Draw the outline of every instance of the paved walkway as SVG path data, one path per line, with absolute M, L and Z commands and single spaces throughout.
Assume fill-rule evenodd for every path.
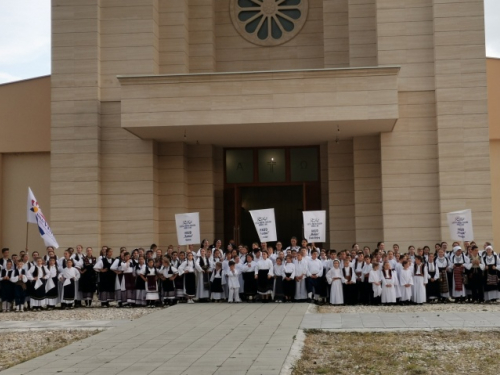
M 417 312 L 413 313 L 393 313 L 333 314 L 306 314 L 301 324 L 301 329 L 322 329 L 334 331 L 377 331 L 400 330 L 443 329 L 476 329 L 480 328 L 485 329 L 500 328 L 500 312 L 453 313 L 443 312 Z
M 43 321 L 0 321 L 0 333 L 4 332 L 15 331 L 49 330 L 52 329 L 105 329 L 119 326 L 130 322 L 130 320 L 111 320 L 98 321 L 90 320 L 47 320 Z
M 244 374 L 279 374 L 291 347 L 308 306 L 307 304 L 200 304 L 180 305 L 153 313 L 88 338 L 3 371 L 2 375 L 34 374 L 38 375 L 67 373 L 112 375 L 116 374 L 165 375 L 184 374 L 182 375 L 223 374 L 231 375 Z

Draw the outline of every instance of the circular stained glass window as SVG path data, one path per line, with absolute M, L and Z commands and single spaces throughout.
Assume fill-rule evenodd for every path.
M 265 46 L 273 46 L 285 43 L 290 40 L 298 34 L 304 25 L 307 18 L 308 8 L 308 0 L 231 0 L 230 5 L 230 11 L 233 24 L 242 37 L 255 44 Z

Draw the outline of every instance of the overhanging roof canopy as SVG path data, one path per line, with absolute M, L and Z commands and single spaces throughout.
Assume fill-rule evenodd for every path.
M 118 76 L 122 89 L 121 126 L 141 138 L 169 142 L 181 141 L 207 143 L 223 146 L 242 146 L 288 144 L 315 144 L 336 138 L 338 126 L 342 138 L 380 133 L 391 131 L 398 118 L 398 79 L 399 67 L 376 67 L 372 68 L 359 68 L 223 73 L 137 76 Z

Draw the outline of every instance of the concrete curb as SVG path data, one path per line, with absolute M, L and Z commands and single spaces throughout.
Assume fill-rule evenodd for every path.
M 303 330 L 299 329 L 295 337 L 294 341 L 286 358 L 282 368 L 279 375 L 290 375 L 294 368 L 296 362 L 300 359 L 304 345 L 305 341 L 305 334 Z

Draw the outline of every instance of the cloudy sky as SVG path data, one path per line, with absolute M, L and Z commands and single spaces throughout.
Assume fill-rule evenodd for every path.
M 0 84 L 49 74 L 51 70 L 50 61 L 50 0 L 0 0 Z M 485 0 L 486 32 L 486 52 L 487 56 L 500 58 L 500 0 Z

